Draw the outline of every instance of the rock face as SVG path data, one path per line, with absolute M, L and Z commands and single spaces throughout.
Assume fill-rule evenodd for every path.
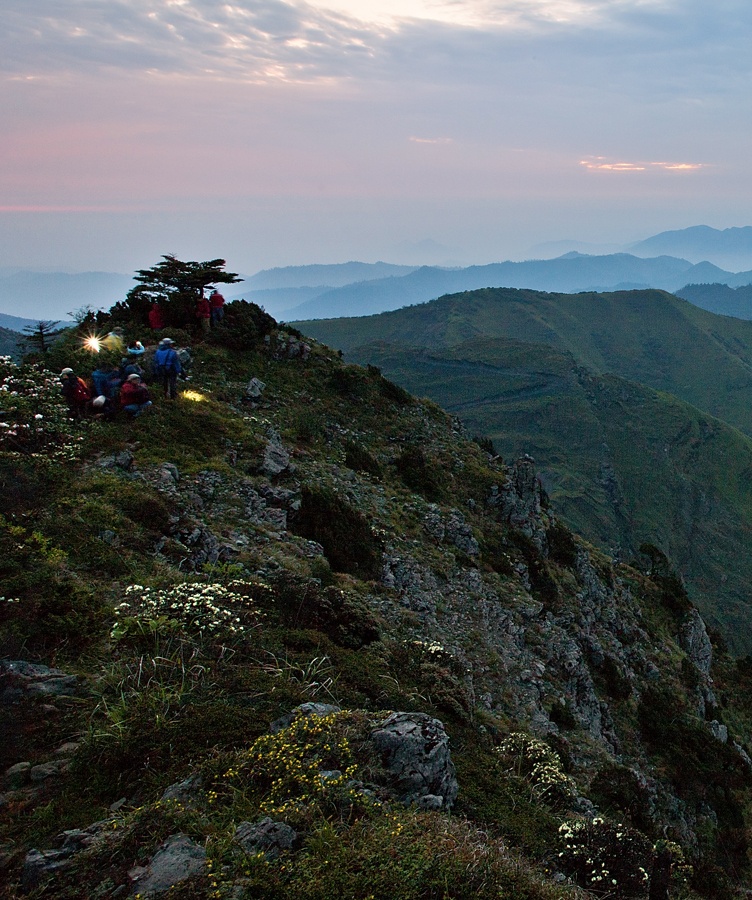
M 184 834 L 176 834 L 167 838 L 157 850 L 147 866 L 134 868 L 129 873 L 132 883 L 131 896 L 151 897 L 166 891 L 191 877 L 204 871 L 206 866 L 206 850 Z
M 451 808 L 457 798 L 458 790 L 455 768 L 450 754 L 448 737 L 441 722 L 427 714 L 399 712 L 391 715 L 374 730 L 371 736 L 374 746 L 381 755 L 384 768 L 394 779 L 393 787 L 402 801 L 430 809 Z
M 679 637 L 681 646 L 700 673 L 707 678 L 709 675 L 712 662 L 712 645 L 704 622 L 696 609 L 692 609 L 688 614 L 686 619 L 681 628 Z
M 544 493 L 537 475 L 533 459 L 526 455 L 507 468 L 507 479 L 503 485 L 494 487 L 488 501 L 490 505 L 498 508 L 500 516 L 506 522 L 526 535 L 543 555 L 547 555 L 548 545 L 546 534 L 547 518 L 544 514 Z
M 74 675 L 68 674 L 61 670 L 21 660 L 0 660 L 0 701 L 10 704 L 24 695 L 44 698 L 67 697 L 78 697 L 87 692 L 86 683 Z

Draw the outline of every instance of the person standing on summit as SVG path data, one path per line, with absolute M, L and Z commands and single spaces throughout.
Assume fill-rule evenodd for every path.
M 202 296 L 197 302 L 196 307 L 196 316 L 199 320 L 200 325 L 203 332 L 206 333 L 210 330 L 211 308 L 210 300 Z
M 154 355 L 152 363 L 152 369 L 154 376 L 162 382 L 166 399 L 177 399 L 177 378 L 183 371 L 181 363 L 177 352 L 174 348 L 172 339 L 164 338 L 160 343 Z
M 216 289 L 214 289 L 210 297 L 211 317 L 211 327 L 214 328 L 224 319 L 224 311 L 225 297 Z

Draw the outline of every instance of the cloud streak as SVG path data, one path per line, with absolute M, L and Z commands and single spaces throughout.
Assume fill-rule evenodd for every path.
M 608 160 L 603 157 L 590 157 L 580 161 L 580 165 L 586 169 L 591 171 L 625 173 L 657 171 L 680 172 L 694 172 L 708 168 L 708 164 L 701 163 L 660 161 L 638 162 L 618 161 Z

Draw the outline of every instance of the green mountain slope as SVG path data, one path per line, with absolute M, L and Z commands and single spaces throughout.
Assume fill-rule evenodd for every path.
M 347 351 L 351 359 L 374 364 L 414 392 L 430 397 L 461 417 L 474 432 L 490 436 L 505 458 L 527 451 L 536 459 L 548 488 L 570 525 L 614 551 L 636 549 L 644 540 L 658 544 L 687 578 L 692 597 L 742 654 L 752 649 L 748 593 L 751 526 L 749 444 L 744 435 L 752 434 L 752 326 L 747 322 L 713 315 L 671 295 L 656 291 L 568 295 L 506 290 L 484 290 L 442 298 L 432 303 L 368 318 L 301 323 L 305 331 Z
M 492 340 L 465 343 L 445 351 L 397 349 L 375 344 L 353 353 L 355 360 L 376 365 L 413 393 L 430 397 L 461 418 L 471 433 L 487 435 L 502 456 L 511 459 L 528 452 L 536 459 L 546 488 L 567 523 L 617 555 L 630 552 L 644 541 L 659 545 L 686 577 L 692 597 L 708 620 L 725 633 L 736 652 L 751 652 L 749 586 L 752 575 L 752 442 L 740 432 L 677 399 L 614 376 L 594 376 L 571 358 L 544 345 Z
M 749 661 L 736 663 L 707 628 L 658 551 L 650 550 L 636 569 L 614 561 L 567 530 L 542 492 L 529 459 L 507 466 L 467 437 L 448 413 L 387 381 L 377 370 L 343 364 L 327 346 L 310 346 L 251 307 L 228 303 L 225 324 L 194 345 L 191 379 L 175 402 L 161 399 L 138 420 L 69 420 L 53 373 L 4 363 L 0 470 L 5 499 L 0 524 L 0 772 L 0 870 L 6 897 L 54 900 L 147 895 L 182 898 L 401 900 L 584 900 L 656 896 L 719 900 L 752 886 L 748 854 L 752 733 Z M 593 433 L 621 404 L 661 404 L 661 398 L 613 378 L 589 380 L 564 353 L 542 350 L 539 371 L 522 371 L 528 349 L 514 341 L 507 346 L 509 390 L 532 404 L 531 415 L 553 388 L 573 406 L 571 440 L 588 443 L 576 429 L 577 412 L 590 404 Z M 693 438 L 675 440 L 674 467 L 709 440 L 740 453 L 727 432 L 705 417 Z M 493 395 L 491 346 L 449 360 Z M 49 352 L 50 366 L 71 362 L 86 377 L 95 363 L 72 332 Z M 125 340 L 144 336 L 139 326 L 125 321 Z
M 414 347 L 450 347 L 471 339 L 506 338 L 547 345 L 572 354 L 577 362 L 597 374 L 612 373 L 672 394 L 752 435 L 752 323 L 714 315 L 663 291 L 634 291 L 605 294 L 555 294 L 507 289 L 489 289 L 447 296 L 431 303 L 370 317 L 296 323 L 305 332 L 347 352 L 360 345 L 380 341 Z

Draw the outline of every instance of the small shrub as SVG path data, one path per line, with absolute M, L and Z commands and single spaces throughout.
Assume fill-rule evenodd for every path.
M 421 448 L 413 446 L 405 449 L 395 461 L 397 471 L 406 487 L 432 501 L 438 501 L 444 497 L 446 490 L 446 477 L 443 469 L 435 462 L 427 457 Z
M 265 336 L 270 334 L 277 326 L 275 319 L 254 303 L 243 300 L 236 300 L 226 304 L 225 308 L 225 315 L 223 321 L 210 332 L 209 338 L 211 342 L 228 348 L 234 351 L 241 351 L 255 348 L 262 342 Z
M 624 825 L 611 823 L 598 817 L 588 821 L 566 822 L 559 828 L 562 847 L 559 858 L 562 868 L 577 879 L 582 886 L 598 895 L 621 898 L 646 896 L 653 864 L 653 845 L 639 832 Z
M 575 567 L 578 551 L 577 544 L 571 531 L 558 522 L 557 522 L 546 531 L 550 559 L 557 564 L 571 568 Z
M 497 749 L 497 753 L 500 763 L 508 774 L 524 779 L 531 787 L 531 793 L 534 798 L 554 808 L 566 806 L 576 794 L 576 787 L 574 781 L 564 773 L 559 755 L 541 740 L 519 732 L 514 732 L 507 737 Z
M 302 492 L 301 509 L 290 519 L 290 528 L 294 533 L 321 544 L 327 559 L 334 571 L 348 573 L 364 579 L 375 579 L 380 575 L 382 543 L 373 533 L 367 519 L 333 491 L 305 486 Z
M 377 478 L 381 477 L 383 473 L 382 467 L 374 457 L 361 445 L 351 441 L 345 443 L 345 465 L 354 471 L 367 473 L 372 475 Z
M 493 442 L 490 438 L 484 436 L 476 435 L 471 440 L 478 445 L 482 450 L 490 455 L 496 455 L 496 453 Z

